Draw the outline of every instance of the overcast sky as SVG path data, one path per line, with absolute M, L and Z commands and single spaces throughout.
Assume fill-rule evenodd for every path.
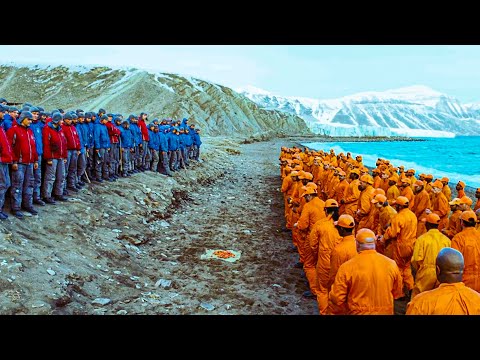
M 335 98 L 363 91 L 380 91 L 414 85 L 424 85 L 457 98 L 463 103 L 480 101 L 480 46 L 434 46 L 416 45 L 412 46 L 392 45 L 384 46 L 348 45 L 311 45 L 307 46 L 263 45 L 246 46 L 240 45 L 191 45 L 149 45 L 34 45 L 30 46 L 0 45 L 0 63 L 43 64 L 128 66 L 142 69 L 190 75 L 234 88 L 250 85 L 284 96 L 297 96 L 324 99 Z

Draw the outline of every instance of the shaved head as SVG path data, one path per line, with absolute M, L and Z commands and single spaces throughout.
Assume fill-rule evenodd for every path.
M 464 266 L 464 259 L 462 253 L 455 249 L 447 247 L 442 249 L 439 253 L 436 259 L 437 273 L 437 277 L 440 283 L 450 283 L 461 282 L 463 274 Z

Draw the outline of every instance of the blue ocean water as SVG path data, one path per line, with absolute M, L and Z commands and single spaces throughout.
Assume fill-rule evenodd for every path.
M 404 165 L 406 170 L 411 167 L 416 170 L 416 178 L 420 173 L 431 174 L 436 178 L 447 176 L 450 180 L 450 186 L 453 190 L 455 184 L 460 180 L 464 181 L 468 187 L 480 188 L 480 136 L 471 137 L 463 136 L 452 138 L 426 138 L 422 141 L 362 142 L 333 142 L 301 143 L 311 149 L 328 151 L 333 148 L 336 154 L 350 152 L 353 156 L 362 155 L 364 164 L 374 168 L 377 158 L 389 159 L 394 166 Z

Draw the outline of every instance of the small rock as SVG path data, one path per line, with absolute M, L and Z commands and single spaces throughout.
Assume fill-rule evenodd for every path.
M 33 303 L 31 307 L 34 308 L 39 308 L 45 306 L 45 303 L 41 302 L 37 302 Z
M 117 270 L 113 272 L 114 274 L 118 275 L 122 274 L 120 273 L 122 272 Z
M 271 286 L 276 287 L 282 287 L 278 284 L 274 284 Z
M 122 230 L 116 229 L 112 229 L 112 232 L 118 233 L 122 233 Z
M 225 307 L 228 311 L 231 307 L 232 309 L 232 305 L 230 304 L 225 304 Z
M 211 304 L 203 302 L 203 303 L 200 304 L 200 308 L 201 307 L 206 310 L 209 311 L 211 311 L 215 309 L 215 307 Z
M 164 220 L 162 220 L 161 222 L 160 220 L 159 226 L 163 228 L 171 227 L 170 226 L 170 224 Z
M 127 311 L 125 310 L 120 310 L 115 314 L 120 315 L 126 315 L 127 313 Z
M 111 301 L 111 299 L 107 298 L 97 298 L 91 302 L 93 303 L 92 304 L 104 306 L 103 305 L 109 304 Z
M 227 197 L 227 200 L 232 200 L 236 198 L 233 196 L 229 196 L 231 197 Z
M 103 216 L 105 218 L 109 218 L 109 214 L 108 213 L 104 213 Z
M 56 272 L 51 269 L 47 269 L 47 273 L 51 275 L 52 276 L 56 275 Z
M 139 280 L 139 277 L 138 276 L 132 276 L 129 278 L 133 281 L 135 281 Z
M 141 289 L 141 285 L 137 283 L 135 286 L 136 289 Z
M 251 235 L 253 233 L 249 230 L 243 230 L 243 233 L 247 235 Z
M 151 188 L 145 188 L 145 191 L 148 193 L 152 191 Z
M 171 286 L 172 281 L 170 280 L 163 279 L 159 279 L 155 284 L 154 286 L 158 288 L 160 286 L 166 289 L 170 288 Z

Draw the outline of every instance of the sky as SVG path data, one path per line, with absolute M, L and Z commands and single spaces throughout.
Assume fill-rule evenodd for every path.
M 196 77 L 236 89 L 247 86 L 254 86 L 282 96 L 293 96 L 320 99 L 331 99 L 366 91 L 381 91 L 415 85 L 424 85 L 458 99 L 463 103 L 480 102 L 480 45 L 316 45 L 90 45 L 0 45 L 0 63 L 68 65 L 102 65 L 116 67 L 132 67 L 152 71 L 167 72 Z

